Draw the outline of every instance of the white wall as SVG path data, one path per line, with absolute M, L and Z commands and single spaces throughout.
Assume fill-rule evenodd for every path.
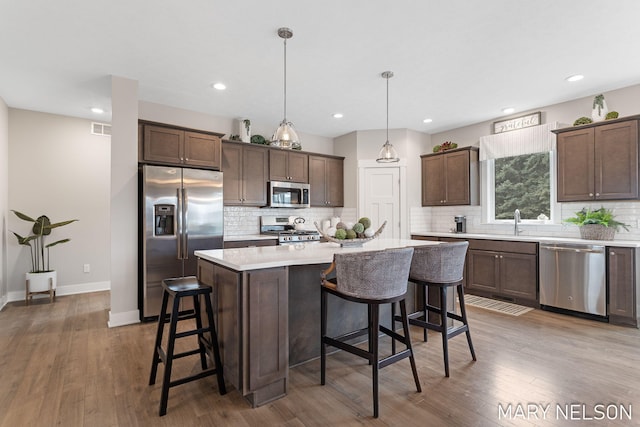
M 232 134 L 239 134 L 238 120 L 233 118 L 214 116 L 206 114 L 143 101 L 139 101 L 138 106 L 140 119 L 201 130 L 222 133 L 226 134 L 223 138 L 229 139 Z M 314 152 L 324 154 L 333 154 L 333 139 L 315 135 L 298 132 L 301 142 L 303 151 Z M 279 124 L 258 123 L 251 121 L 251 135 L 263 135 L 268 141 Z
M 8 293 L 7 272 L 8 268 L 7 259 L 7 226 L 8 204 L 9 172 L 8 149 L 8 107 L 2 98 L 0 98 L 0 310 L 8 301 Z
M 70 242 L 50 248 L 51 266 L 58 271 L 58 295 L 109 289 L 108 253 L 109 231 L 109 188 L 110 164 L 109 160 L 110 138 L 91 134 L 91 122 L 87 120 L 17 109 L 9 109 L 9 176 L 8 207 L 36 218 L 41 215 L 47 215 L 53 223 L 76 218 L 78 222 L 53 230 L 48 243 L 68 237 Z M 9 301 L 24 299 L 24 273 L 30 270 L 30 255 L 27 247 L 18 245 L 14 236 L 10 232 L 8 238 L 8 277 Z M 29 235 L 32 224 L 22 221 L 10 212 L 8 219 L 8 229 L 22 235 Z M 90 273 L 83 273 L 83 264 L 90 264 Z

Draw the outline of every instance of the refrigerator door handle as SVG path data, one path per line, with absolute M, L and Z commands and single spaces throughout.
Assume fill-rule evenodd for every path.
M 181 236 L 183 240 L 182 248 L 183 250 L 182 259 L 189 259 L 188 242 L 188 202 L 189 204 L 187 190 L 183 188 L 182 191 L 182 212 L 183 230 Z
M 177 195 L 177 229 L 178 227 L 177 234 L 177 240 L 176 238 L 177 246 L 177 259 L 183 259 L 182 254 L 182 246 L 183 240 L 182 242 L 183 226 L 183 201 L 182 199 L 181 188 L 176 189 Z

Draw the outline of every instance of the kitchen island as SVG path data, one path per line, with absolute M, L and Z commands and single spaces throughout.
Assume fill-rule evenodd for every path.
M 320 273 L 329 266 L 335 253 L 347 253 L 438 244 L 440 242 L 402 239 L 375 239 L 358 248 L 342 248 L 334 243 L 322 243 L 195 251 L 198 261 L 198 279 L 213 287 L 213 297 L 225 380 L 241 392 L 255 408 L 287 394 L 288 368 L 320 356 Z M 334 297 L 329 301 L 330 334 L 339 334 L 366 326 L 366 308 Z M 390 322 L 388 311 L 383 311 L 380 317 Z M 410 293 L 409 310 L 412 301 Z

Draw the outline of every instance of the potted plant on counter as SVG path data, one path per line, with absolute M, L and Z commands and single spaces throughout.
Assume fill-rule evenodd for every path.
M 45 240 L 51 233 L 53 229 L 75 222 L 77 219 L 69 220 L 56 223 L 52 223 L 46 215 L 41 215 L 36 220 L 18 211 L 11 210 L 17 217 L 25 221 L 32 223 L 31 235 L 26 236 L 22 236 L 17 233 L 13 232 L 16 237 L 19 244 L 29 246 L 31 258 L 31 271 L 26 274 L 26 303 L 29 304 L 30 297 L 34 294 L 39 293 L 48 293 L 52 302 L 55 296 L 57 277 L 56 271 L 51 269 L 49 263 L 49 251 L 51 247 L 70 241 L 68 238 L 46 244 Z
M 566 222 L 578 225 L 580 230 L 581 238 L 589 240 L 613 240 L 615 234 L 621 227 L 629 231 L 628 225 L 615 220 L 612 210 L 602 207 L 596 210 L 584 208 L 577 212 L 575 216 L 564 220 Z

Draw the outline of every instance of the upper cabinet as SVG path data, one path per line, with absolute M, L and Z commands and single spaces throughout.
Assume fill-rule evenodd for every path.
M 309 155 L 309 162 L 310 205 L 316 207 L 339 207 L 344 206 L 344 158 L 313 155 Z
M 449 150 L 442 153 L 427 154 L 421 156 L 422 170 L 422 206 L 471 205 L 478 204 L 479 187 L 478 172 L 478 147 L 465 147 L 464 148 Z
M 242 143 L 224 142 L 222 154 L 223 188 L 224 205 L 266 206 L 267 200 L 268 158 L 269 149 L 261 145 Z
M 203 132 L 187 129 L 143 123 L 142 151 L 141 162 L 196 167 L 219 170 L 221 166 L 221 138 L 222 134 Z
M 294 151 L 274 148 L 269 150 L 269 179 L 272 181 L 281 181 L 307 183 L 309 182 L 309 158 L 308 154 Z
M 638 131 L 638 115 L 634 117 L 603 122 L 582 126 L 577 129 L 567 128 L 554 131 L 557 135 L 558 170 L 557 179 L 557 198 L 558 202 L 637 199 L 639 195 L 638 188 L 639 168 Z

